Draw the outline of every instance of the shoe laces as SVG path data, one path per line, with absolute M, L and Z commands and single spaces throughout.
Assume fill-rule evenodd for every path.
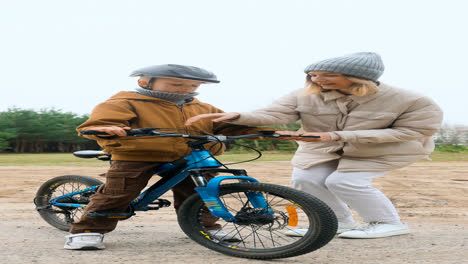
M 365 226 L 360 230 L 371 230 L 375 229 L 378 225 L 383 224 L 383 222 L 373 221 L 374 222 L 370 222 Z

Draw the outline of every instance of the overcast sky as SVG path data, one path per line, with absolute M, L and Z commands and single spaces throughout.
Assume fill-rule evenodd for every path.
M 225 1 L 218 0 L 122 1 L 87 0 L 31 1 L 16 0 L 0 2 L 0 88 L 0 112 L 12 107 L 32 109 L 54 108 L 81 114 L 90 113 L 93 107 L 119 91 L 136 88 L 136 78 L 127 77 L 132 70 L 149 65 L 171 63 L 198 66 L 214 72 L 222 83 L 202 86 L 198 98 L 226 111 L 249 111 L 267 105 L 280 96 L 303 86 L 305 75 L 302 70 L 309 64 L 318 60 L 361 51 L 372 51 L 381 54 L 386 69 L 380 80 L 388 84 L 425 94 L 435 100 L 445 112 L 445 123 L 468 125 L 468 86 L 467 81 L 468 49 L 468 1 L 393 0 L 389 1 L 285 0 L 247 0 Z

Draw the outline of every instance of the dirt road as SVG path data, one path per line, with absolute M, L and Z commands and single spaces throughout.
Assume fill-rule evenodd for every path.
M 117 231 L 107 234 L 105 240 L 107 249 L 103 251 L 67 251 L 62 249 L 66 233 L 53 228 L 43 221 L 34 209 L 32 201 L 37 188 L 46 180 L 56 176 L 75 174 L 97 177 L 107 168 L 59 167 L 0 167 L 0 263 L 55 263 L 114 263 L 188 263 L 192 264 L 203 263 L 306 263 L 323 264 L 327 263 L 352 264 L 430 263 L 439 264 L 468 263 L 468 162 L 431 162 L 429 163 L 418 163 L 406 168 L 395 171 L 376 180 L 375 184 L 394 202 L 404 222 L 409 224 L 411 231 L 410 235 L 382 239 L 362 240 L 335 239 L 321 249 L 306 255 L 282 260 L 268 261 L 261 261 L 232 258 L 206 249 L 188 239 L 179 228 L 172 208 L 165 208 L 159 211 L 140 213 L 128 220 L 120 222 Z M 289 185 L 291 166 L 288 162 L 260 162 L 241 165 L 254 177 L 264 182 Z

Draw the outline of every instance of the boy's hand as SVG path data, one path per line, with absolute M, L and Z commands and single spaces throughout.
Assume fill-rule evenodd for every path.
M 186 126 L 189 126 L 203 119 L 210 119 L 214 122 L 221 122 L 221 121 L 237 119 L 240 115 L 241 114 L 233 112 L 231 113 L 219 113 L 207 114 L 203 114 L 192 117 L 188 119 L 185 123 Z
M 127 136 L 127 133 L 124 131 L 132 129 L 129 127 L 121 127 L 113 126 L 109 126 L 107 127 L 95 127 L 88 129 L 91 130 L 108 133 L 107 134 L 109 135 L 100 135 L 100 137 L 107 137 L 116 135 L 117 136 Z

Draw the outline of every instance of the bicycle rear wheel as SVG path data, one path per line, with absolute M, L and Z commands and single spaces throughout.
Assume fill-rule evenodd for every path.
M 310 252 L 324 246 L 336 235 L 337 223 L 336 217 L 330 208 L 324 203 L 310 194 L 287 187 L 269 184 L 257 183 L 235 183 L 221 185 L 219 197 L 230 213 L 236 217 L 237 222 L 228 222 L 219 218 L 218 222 L 222 227 L 224 237 L 235 237 L 230 239 L 224 239 L 213 231 L 206 230 L 203 225 L 202 214 L 206 209 L 202 200 L 198 194 L 194 194 L 183 203 L 178 213 L 178 221 L 183 231 L 192 239 L 203 246 L 222 253 L 238 257 L 256 259 L 268 259 L 292 257 Z M 254 208 L 246 195 L 247 192 L 262 193 L 271 209 L 263 208 Z M 288 236 L 284 233 L 297 228 L 309 228 L 305 236 Z
M 93 186 L 100 185 L 103 183 L 96 179 L 87 176 L 71 175 L 66 175 L 53 178 L 41 185 L 36 194 L 34 201 L 38 209 L 40 216 L 49 224 L 63 231 L 69 231 L 71 223 L 78 221 L 80 218 L 85 208 L 69 207 L 58 207 L 49 205 L 50 200 L 60 196 L 81 190 Z M 85 205 L 89 203 L 89 197 L 96 193 L 93 191 L 89 191 L 62 199 L 58 202 L 65 203 L 77 203 Z

